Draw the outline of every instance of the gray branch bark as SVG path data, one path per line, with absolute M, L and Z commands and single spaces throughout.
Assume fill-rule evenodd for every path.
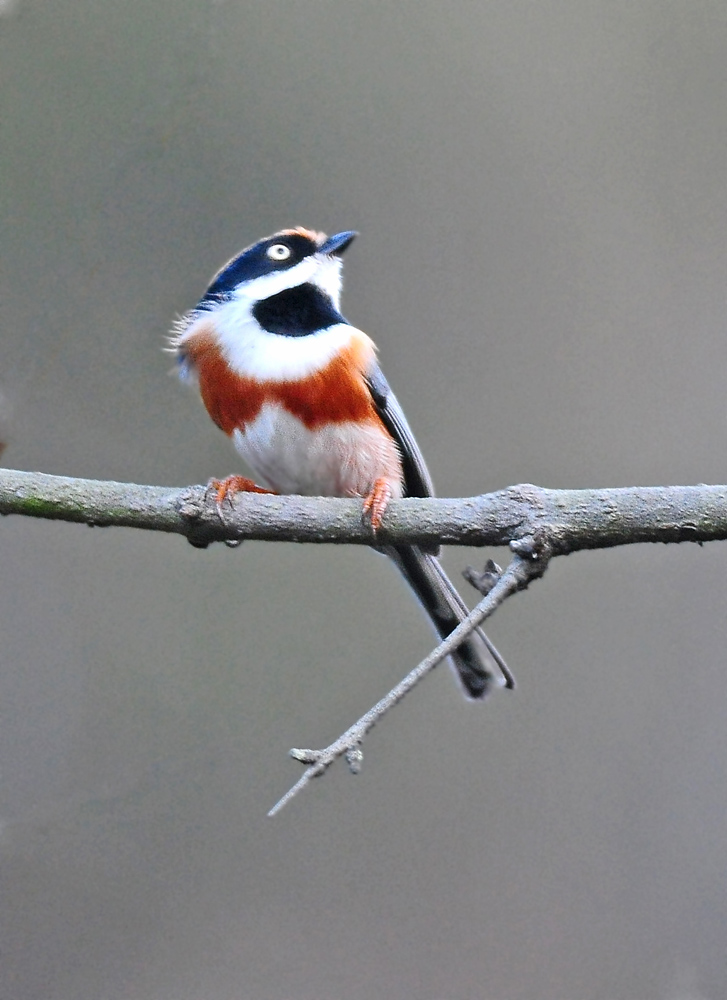
M 375 539 L 362 516 L 362 500 L 242 494 L 218 510 L 214 494 L 201 485 L 180 489 L 66 478 L 11 470 L 0 470 L 0 514 L 15 514 L 105 526 L 122 526 L 182 534 L 194 545 L 203 547 L 215 541 L 236 543 L 246 539 L 345 544 L 447 544 L 509 546 L 514 554 L 507 569 L 488 583 L 484 597 L 456 629 L 376 705 L 328 747 L 318 750 L 291 750 L 291 755 L 307 769 L 269 814 L 274 815 L 316 777 L 322 775 L 334 761 L 345 754 L 353 771 L 361 769 L 361 743 L 374 724 L 508 597 L 543 575 L 551 558 L 579 550 L 647 542 L 702 542 L 727 539 L 727 486 L 683 486 L 586 490 L 551 490 L 523 484 L 496 493 L 470 498 L 407 499 L 391 502 Z M 493 574 L 488 568 L 483 581 Z
M 551 556 L 582 550 L 645 542 L 703 542 L 727 539 L 727 485 L 708 485 L 579 490 L 555 490 L 520 484 L 498 492 L 470 498 L 405 499 L 391 502 L 375 541 L 381 544 L 426 543 L 484 546 L 517 546 L 534 538 L 539 546 L 545 542 Z M 178 533 L 200 548 L 216 541 L 260 540 L 316 543 L 372 544 L 373 538 L 370 527 L 361 520 L 361 500 L 291 496 L 241 495 L 219 512 L 213 496 L 202 486 L 172 488 L 70 478 L 13 470 L 0 470 L 0 514 L 15 514 L 105 526 L 119 526 Z

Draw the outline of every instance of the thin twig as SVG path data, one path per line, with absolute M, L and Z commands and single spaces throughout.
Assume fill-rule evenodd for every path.
M 543 575 L 550 555 L 547 550 L 533 545 L 529 553 L 515 554 L 498 581 L 454 631 L 374 706 L 327 748 L 317 750 L 293 748 L 289 753 L 293 758 L 309 766 L 300 778 L 267 814 L 271 817 L 275 815 L 314 778 L 323 774 L 334 761 L 345 754 L 357 751 L 357 763 L 360 763 L 360 747 L 365 736 L 379 720 L 476 629 L 511 595 L 524 588 L 534 579 Z

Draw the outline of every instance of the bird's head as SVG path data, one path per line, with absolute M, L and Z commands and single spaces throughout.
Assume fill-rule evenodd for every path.
M 244 299 L 257 302 L 304 284 L 314 285 L 330 299 L 335 307 L 339 309 L 341 282 L 340 274 L 341 264 L 340 255 L 350 244 L 357 234 L 352 231 L 344 231 L 332 236 L 298 227 L 281 231 L 258 241 L 237 254 L 215 275 L 198 308 L 214 308 L 215 304 L 234 299 Z

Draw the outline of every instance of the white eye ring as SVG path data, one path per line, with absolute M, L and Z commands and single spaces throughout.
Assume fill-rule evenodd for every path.
M 283 261 L 287 259 L 291 256 L 291 250 L 287 245 L 280 243 L 269 246 L 266 252 L 269 258 L 275 261 Z

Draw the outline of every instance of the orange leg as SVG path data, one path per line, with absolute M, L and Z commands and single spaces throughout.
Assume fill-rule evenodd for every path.
M 232 475 L 222 480 L 215 479 L 211 479 L 207 487 L 215 492 L 218 509 L 220 509 L 223 502 L 227 499 L 232 500 L 237 493 L 242 492 L 249 492 L 261 494 L 274 494 L 274 491 L 269 490 L 259 486 L 251 479 L 237 475 Z
M 387 479 L 380 478 L 375 481 L 371 491 L 365 499 L 363 506 L 363 514 L 369 520 L 374 533 L 380 527 L 385 511 L 392 496 L 392 491 Z

